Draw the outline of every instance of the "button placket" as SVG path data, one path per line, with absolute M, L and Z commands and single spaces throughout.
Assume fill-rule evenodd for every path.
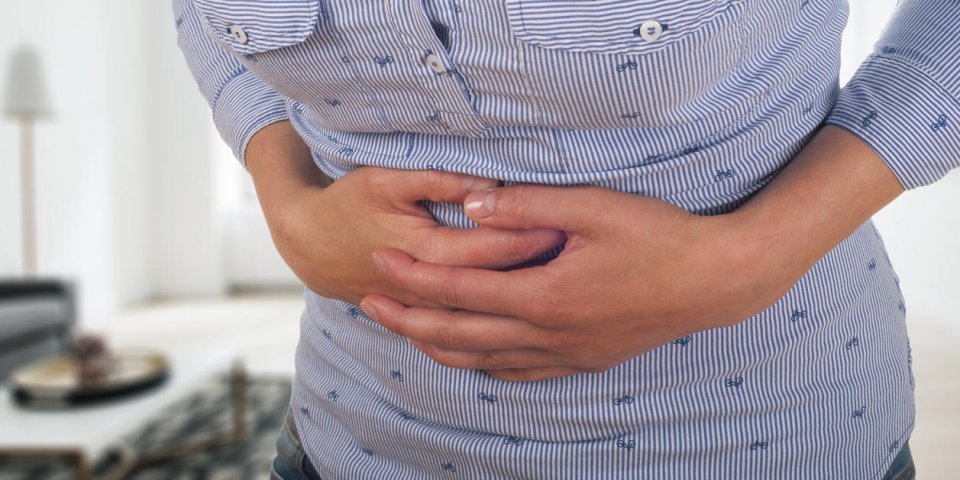
M 395 1 L 390 3 L 397 17 L 392 25 L 397 31 L 397 38 L 410 49 L 421 52 L 417 58 L 422 66 L 423 73 L 418 77 L 426 99 L 432 100 L 432 105 L 427 106 L 429 110 L 443 113 L 438 115 L 428 115 L 428 120 L 445 128 L 451 133 L 473 137 L 481 135 L 487 128 L 479 118 L 470 101 L 470 95 L 452 62 L 443 54 L 446 50 L 437 36 L 430 22 L 430 18 L 421 2 L 416 2 L 418 8 L 411 8 L 408 1 Z

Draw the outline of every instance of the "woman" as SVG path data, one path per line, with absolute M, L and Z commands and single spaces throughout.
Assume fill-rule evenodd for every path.
M 307 287 L 290 418 L 280 437 L 274 475 L 284 478 L 913 478 L 907 441 L 913 425 L 913 390 L 902 297 L 871 215 L 906 189 L 933 182 L 960 164 L 960 141 L 952 123 L 959 115 L 960 6 L 903 0 L 874 55 L 842 92 L 837 88 L 840 36 L 847 15 L 844 1 L 703 0 L 656 2 L 553 0 L 474 1 L 174 0 L 181 46 L 223 136 L 250 171 L 278 250 Z

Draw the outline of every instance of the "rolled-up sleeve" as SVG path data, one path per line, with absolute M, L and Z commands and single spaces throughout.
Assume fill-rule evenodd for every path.
M 933 183 L 960 165 L 960 1 L 901 0 L 872 55 L 868 57 L 851 80 L 841 91 L 837 102 L 826 122 L 849 130 L 870 145 L 890 167 L 905 188 L 910 189 Z
M 256 132 L 269 124 L 284 120 L 287 116 L 284 98 L 250 71 L 219 43 L 214 33 L 202 19 L 191 0 L 172 0 L 178 34 L 178 42 L 200 91 L 210 106 L 215 124 L 221 136 L 233 151 L 235 156 L 245 165 L 244 155 L 247 143 Z

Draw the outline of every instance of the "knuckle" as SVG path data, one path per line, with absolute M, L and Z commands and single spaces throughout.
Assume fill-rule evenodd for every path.
M 509 231 L 505 233 L 504 244 L 505 254 L 511 258 L 520 259 L 524 259 L 534 254 L 537 246 L 529 232 L 525 231 Z
M 556 331 L 544 336 L 544 347 L 552 351 L 559 352 L 571 352 L 574 357 L 577 355 L 582 344 L 580 337 L 570 332 L 562 331 Z
M 551 323 L 552 313 L 554 307 L 546 303 L 542 295 L 538 295 L 535 300 L 531 302 L 527 307 L 527 319 L 535 325 L 540 326 L 549 327 Z
M 431 242 L 421 236 L 415 235 L 400 235 L 393 241 L 392 246 L 407 253 L 414 258 L 420 261 L 434 262 L 436 261 L 434 252 L 435 248 L 431 248 Z
M 462 282 L 460 277 L 455 270 L 450 269 L 440 282 L 436 285 L 435 297 L 442 302 L 450 306 L 459 307 L 463 305 L 467 293 Z
M 545 302 L 546 295 L 550 295 L 550 289 L 546 280 L 542 277 L 529 281 L 530 291 L 530 301 L 526 303 L 524 311 L 522 313 L 526 319 L 535 325 L 540 326 L 548 326 L 547 321 L 550 316 L 552 307 Z
M 436 170 L 429 170 L 422 173 L 424 179 L 427 183 L 433 187 L 441 188 L 445 186 L 447 181 L 449 180 L 449 176 L 443 172 Z
M 457 351 L 467 350 L 469 346 L 469 340 L 461 334 L 462 333 L 450 326 L 443 326 L 437 332 L 437 344 L 446 349 Z
M 563 298 L 556 290 L 544 290 L 539 292 L 535 301 L 529 305 L 530 320 L 535 324 L 543 326 L 555 326 L 562 325 L 566 319 L 565 311 L 566 307 L 567 299 Z
M 497 211 L 502 207 L 507 208 L 520 218 L 524 217 L 533 210 L 537 198 L 533 190 L 530 186 L 520 185 L 511 189 L 511 194 L 508 198 L 498 197 L 498 203 L 504 202 L 509 200 L 509 204 L 505 205 L 497 205 Z
M 476 368 L 488 370 L 501 370 L 507 368 L 509 368 L 503 355 L 495 351 L 484 351 L 479 353 Z
M 384 189 L 390 183 L 389 179 L 390 175 L 379 169 L 368 167 L 364 167 L 356 171 L 359 173 L 364 173 L 363 178 L 365 184 L 372 189 Z

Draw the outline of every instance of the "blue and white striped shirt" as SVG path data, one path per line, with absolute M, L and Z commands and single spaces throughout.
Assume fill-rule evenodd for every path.
M 839 45 L 848 10 L 844 0 L 406 0 L 173 0 L 181 46 L 221 133 L 241 160 L 248 139 L 266 124 L 288 118 L 312 150 L 318 168 L 335 179 L 360 165 L 453 171 L 508 181 L 559 185 L 590 184 L 659 198 L 701 215 L 730 212 L 775 177 L 825 120 L 850 130 L 876 149 L 908 189 L 931 183 L 960 163 L 960 3 L 902 0 L 875 52 L 843 90 L 838 89 Z M 309 456 L 324 478 L 865 478 L 880 478 L 912 430 L 914 414 L 910 354 L 898 281 L 872 222 L 868 222 L 827 254 L 777 304 L 737 325 L 683 337 L 607 371 L 532 383 L 504 383 L 479 372 L 441 367 L 349 304 L 307 293 L 291 408 Z M 443 225 L 471 227 L 459 205 L 429 204 Z

